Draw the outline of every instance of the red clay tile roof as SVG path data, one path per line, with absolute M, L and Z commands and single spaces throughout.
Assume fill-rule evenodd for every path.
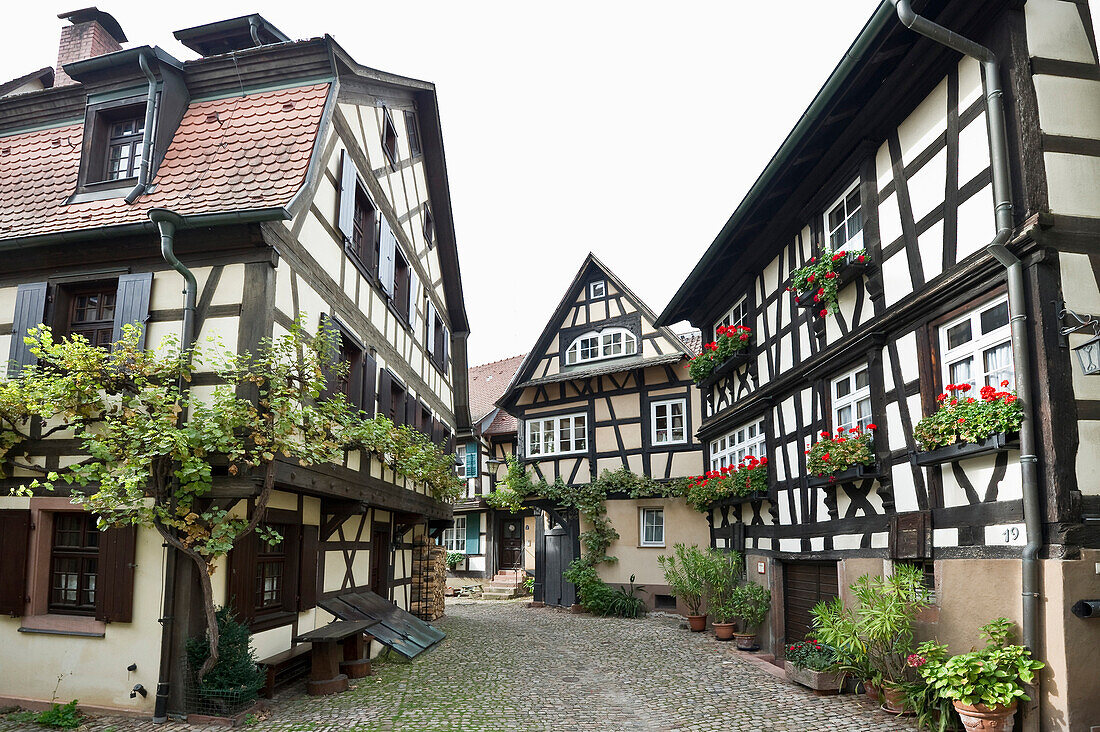
M 163 207 L 183 215 L 286 206 L 303 182 L 330 85 L 325 83 L 191 103 L 154 178 L 155 189 L 128 206 L 122 198 L 67 205 L 63 203 L 76 189 L 84 123 L 0 137 L 0 239 L 5 239 L 142 222 L 150 208 Z
M 483 435 L 495 435 L 516 433 L 518 430 L 518 424 L 516 418 L 503 410 L 499 410 L 491 425 L 483 431 Z
M 471 417 L 475 423 L 485 418 L 495 408 L 495 403 L 504 393 L 523 360 L 524 354 L 470 368 L 468 374 Z
M 702 349 L 702 336 L 701 331 L 696 330 L 685 333 L 677 334 L 677 336 L 688 350 L 694 355 L 698 355 Z

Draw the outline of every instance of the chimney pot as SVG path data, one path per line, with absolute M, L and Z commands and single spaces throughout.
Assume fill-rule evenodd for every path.
M 60 19 L 67 20 L 72 24 L 62 28 L 60 39 L 54 86 L 59 86 L 77 83 L 64 72 L 63 65 L 121 50 L 121 43 L 128 41 L 125 34 L 116 20 L 109 14 L 99 10 L 95 7 L 89 7 L 57 15 Z

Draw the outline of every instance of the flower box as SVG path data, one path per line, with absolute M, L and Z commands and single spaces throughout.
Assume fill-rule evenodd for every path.
M 957 443 L 928 451 L 918 452 L 913 457 L 914 463 L 919 466 L 934 466 L 983 455 L 1005 452 L 1012 449 L 1018 449 L 1018 434 L 1001 432 L 990 436 L 976 443 Z
M 857 259 L 858 255 L 847 254 L 843 261 L 838 261 L 835 267 L 837 288 L 839 290 L 862 276 L 867 268 L 866 254 L 862 262 Z M 811 288 L 796 294 L 795 301 L 797 307 L 820 309 L 822 305 L 821 301 L 814 302 L 814 296 L 817 292 L 817 288 Z
M 716 367 L 709 376 L 702 380 L 699 384 L 700 391 L 705 393 L 709 388 L 725 377 L 731 374 L 740 367 L 748 363 L 752 357 L 748 349 L 744 349 L 736 352 L 723 362 Z
M 859 464 L 837 473 L 820 476 L 809 476 L 808 481 L 808 487 L 821 487 L 870 478 L 878 478 L 881 474 L 877 462 L 869 465 Z
M 811 669 L 799 667 L 787 661 L 784 667 L 788 680 L 807 687 L 817 692 L 838 693 L 841 686 L 843 673 L 837 672 L 816 671 Z
M 734 496 L 721 499 L 713 503 L 711 507 L 720 507 L 745 504 L 746 503 L 767 500 L 769 494 L 765 491 L 754 491 L 742 496 Z

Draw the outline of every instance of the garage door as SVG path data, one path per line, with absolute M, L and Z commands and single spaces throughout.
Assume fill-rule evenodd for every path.
M 810 611 L 819 601 L 836 598 L 839 594 L 837 562 L 791 562 L 784 565 L 785 635 L 787 645 L 801 640 L 812 630 L 812 616 Z

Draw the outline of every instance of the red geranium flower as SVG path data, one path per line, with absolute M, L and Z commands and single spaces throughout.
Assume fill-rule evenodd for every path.
M 861 263 L 864 262 L 865 258 L 864 255 L 858 255 L 857 257 L 857 261 Z
M 822 309 L 820 312 L 820 316 L 822 317 L 826 317 L 828 313 L 828 310 L 826 309 Z
M 825 274 L 825 278 L 828 279 L 832 279 L 836 277 L 836 276 L 835 272 L 829 272 Z
M 869 430 L 876 430 L 877 426 L 873 423 L 869 423 L 867 426 L 868 431 Z
M 1009 385 L 1009 381 L 1007 380 L 1003 380 L 1001 383 L 1001 387 L 1008 387 Z
M 824 461 L 828 461 L 830 457 L 830 453 L 824 453 L 820 458 Z

